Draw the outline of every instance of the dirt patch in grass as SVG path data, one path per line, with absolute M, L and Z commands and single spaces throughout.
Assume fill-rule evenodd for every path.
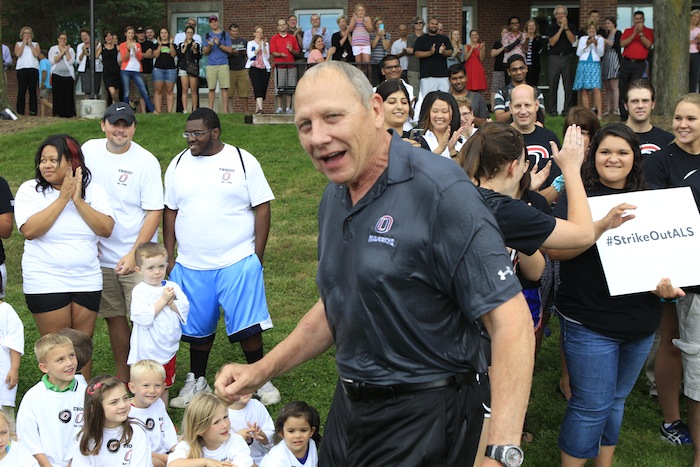
M 19 116 L 18 120 L 0 120 L 0 135 L 14 133 L 59 122 L 67 120 L 57 117 L 39 117 Z

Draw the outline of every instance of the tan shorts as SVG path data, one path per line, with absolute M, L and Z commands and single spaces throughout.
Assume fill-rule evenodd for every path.
M 230 70 L 229 74 L 230 76 L 230 88 L 229 97 L 233 97 L 235 91 L 239 97 L 244 98 L 248 98 L 250 93 L 249 88 L 249 77 L 247 68 L 242 70 Z
M 700 294 L 689 293 L 684 297 L 679 298 L 676 306 L 677 310 L 680 338 L 673 340 L 674 345 L 681 350 L 683 364 L 684 394 L 689 398 L 695 401 L 700 401 Z
M 216 89 L 217 80 L 218 80 L 220 89 L 228 89 L 230 86 L 230 81 L 229 70 L 228 65 L 206 65 L 206 78 L 209 91 Z
M 125 316 L 129 316 L 132 291 L 135 286 L 143 280 L 141 274 L 135 272 L 125 276 L 117 275 L 114 268 L 108 268 L 102 267 L 103 287 L 98 315 L 99 317 L 106 318 Z

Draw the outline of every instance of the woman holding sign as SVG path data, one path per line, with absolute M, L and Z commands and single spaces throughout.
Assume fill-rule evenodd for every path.
M 626 398 L 635 384 L 651 347 L 654 333 L 660 322 L 661 311 L 659 298 L 651 293 L 610 297 L 597 247 L 556 251 L 550 250 L 550 257 L 561 260 L 561 283 L 554 302 L 561 317 L 561 337 L 566 361 L 569 371 L 572 396 L 567 406 L 559 437 L 562 466 L 583 466 L 588 458 L 596 458 L 596 465 L 611 465 L 621 426 Z M 602 128 L 593 136 L 587 157 L 582 166 L 582 176 L 588 197 L 641 190 L 645 188 L 638 140 L 635 134 L 623 124 L 612 124 Z M 612 209 L 603 219 L 594 223 L 597 239 L 608 229 L 615 228 L 635 216 L 623 214 L 635 206 L 622 204 Z M 555 206 L 554 214 L 564 219 L 567 215 L 567 198 L 565 193 Z
M 688 427 L 681 421 L 678 400 L 681 375 L 684 379 L 684 393 L 687 398 L 688 417 L 692 429 L 694 419 L 700 419 L 700 384 L 696 376 L 700 374 L 700 297 L 700 287 L 686 288 L 687 295 L 679 298 L 676 308 L 672 303 L 665 304 L 661 329 L 661 339 L 655 365 L 657 386 L 664 419 L 661 431 L 665 437 L 679 440 L 677 444 L 690 444 Z M 676 105 L 672 124 L 675 142 L 645 158 L 644 172 L 650 188 L 691 187 L 697 204 L 700 206 L 700 93 L 690 93 L 681 97 Z M 700 436 L 691 440 L 695 447 L 695 461 L 697 465 L 700 455 Z M 677 354 L 679 348 L 681 353 L 682 366 Z M 696 435 L 700 426 L 695 426 Z M 673 341 L 679 337 L 675 347 Z

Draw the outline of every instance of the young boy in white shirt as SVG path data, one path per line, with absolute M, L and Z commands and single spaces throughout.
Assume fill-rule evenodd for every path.
M 44 374 L 41 381 L 27 391 L 19 406 L 16 426 L 18 436 L 32 455 L 36 458 L 41 467 L 64 466 L 71 461 L 75 439 L 83 424 L 83 412 L 84 396 L 86 385 L 75 377 L 77 361 L 72 342 L 68 337 L 57 334 L 47 334 L 38 340 L 34 347 L 39 368 Z
M 180 324 L 186 324 L 189 311 L 189 301 L 177 283 L 165 280 L 167 261 L 167 253 L 164 247 L 157 243 L 149 242 L 138 246 L 135 252 L 136 269 L 142 276 L 143 281 L 133 288 L 131 303 L 131 318 L 133 325 L 130 342 L 130 350 L 127 362 L 130 366 L 140 360 L 151 359 L 163 365 L 166 371 L 165 388 L 161 397 L 166 404 L 168 403 L 168 390 L 175 382 L 176 357 L 182 333 Z
M 154 467 L 165 467 L 168 455 L 173 449 L 177 443 L 177 436 L 174 425 L 167 412 L 166 406 L 160 396 L 165 389 L 166 372 L 163 365 L 153 360 L 141 360 L 130 366 L 130 381 L 128 385 L 129 389 L 133 394 L 129 416 L 141 421 L 145 427 L 152 451 L 152 458 Z
M 228 406 L 228 413 L 231 426 L 230 432 L 239 434 L 244 438 L 250 449 L 251 455 L 256 465 L 260 465 L 262 459 L 274 445 L 274 440 L 275 427 L 274 422 L 263 403 L 253 398 L 251 393 L 243 396 L 237 401 Z

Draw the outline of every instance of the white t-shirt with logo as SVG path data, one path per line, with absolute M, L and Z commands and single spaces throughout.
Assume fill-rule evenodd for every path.
M 191 270 L 212 270 L 225 268 L 255 253 L 255 217 L 253 208 L 275 198 L 257 159 L 242 148 L 240 157 L 235 147 L 225 144 L 220 153 L 210 156 L 192 156 L 189 150 L 172 160 L 165 174 L 165 204 L 169 209 L 178 211 L 175 223 L 175 232 L 178 245 L 177 262 Z M 241 163 L 241 156 L 245 167 Z
M 119 466 L 152 467 L 152 451 L 144 428 L 138 423 L 131 423 L 132 431 L 132 436 L 128 444 L 118 442 L 122 437 L 123 431 L 122 427 L 104 429 L 101 447 L 97 455 L 85 456 L 80 451 L 78 439 L 74 444 L 74 454 L 71 467 L 115 467 Z
M 37 294 L 75 292 L 89 292 L 102 290 L 102 276 L 98 259 L 98 237 L 82 218 L 71 199 L 67 204 L 50 229 L 43 235 L 32 240 L 25 240 L 22 261 L 23 288 L 24 294 Z M 35 188 L 37 183 L 34 179 L 21 184 L 15 198 L 15 218 L 18 229 L 22 227 L 31 216 L 45 209 L 59 197 L 60 192 L 50 187 L 44 191 L 37 192 Z M 98 183 L 91 182 L 86 189 L 85 201 L 95 210 L 114 218 L 108 195 Z
M 240 435 L 230 435 L 228 441 L 221 444 L 216 450 L 210 450 L 203 446 L 202 449 L 204 459 L 210 459 L 222 462 L 229 461 L 238 467 L 249 467 L 253 465 L 253 460 L 250 455 L 250 451 L 246 442 Z M 176 446 L 172 453 L 168 456 L 168 465 L 175 460 L 188 458 L 190 447 L 188 443 L 184 441 L 180 441 Z
M 106 149 L 107 138 L 88 140 L 82 146 L 86 165 L 91 172 L 93 181 L 102 186 L 109 195 L 115 218 L 115 225 L 111 237 L 99 239 L 99 259 L 101 267 L 114 268 L 123 256 L 131 250 L 144 222 L 146 211 L 163 209 L 163 190 L 160 164 L 153 154 L 142 147 L 137 143 L 132 141 L 128 151 L 122 154 L 113 154 Z M 151 240 L 157 243 L 157 230 Z

